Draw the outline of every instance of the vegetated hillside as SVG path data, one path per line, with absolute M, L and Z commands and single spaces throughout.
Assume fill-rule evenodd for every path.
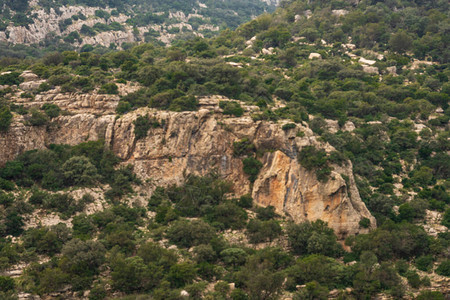
M 216 35 L 220 29 L 233 28 L 267 11 L 273 11 L 275 6 L 259 0 L 238 1 L 234 0 L 218 1 L 141 1 L 88 1 L 80 0 L 74 1 L 21 0 L 17 1 L 0 1 L 0 42 L 8 45 L 31 45 L 31 49 L 46 49 L 50 48 L 62 50 L 77 49 L 87 50 L 93 47 L 117 49 L 128 48 L 134 43 L 151 42 L 162 44 L 169 44 L 173 41 L 191 39 L 197 36 L 204 37 L 210 37 Z
M 11 133 L 37 131 L 48 137 L 61 126 L 84 128 L 85 122 L 76 122 L 71 108 L 83 107 L 87 118 L 121 125 L 122 136 L 134 136 L 134 151 L 123 150 L 130 146 L 108 149 L 101 141 L 69 146 L 49 144 L 46 150 L 24 152 L 0 169 L 2 195 L 1 251 L 3 275 L 0 280 L 4 297 L 24 292 L 43 295 L 55 292 L 74 297 L 96 299 L 129 294 L 156 299 L 177 299 L 181 297 L 222 299 L 325 298 L 361 299 L 374 297 L 380 293 L 392 298 L 443 299 L 449 292 L 449 160 L 448 1 L 334 1 L 285 1 L 275 13 L 263 15 L 233 31 L 225 29 L 217 38 L 178 42 L 167 49 L 157 44 L 143 44 L 126 50 L 100 54 L 96 51 L 51 53 L 39 60 L 23 60 L 6 57 L 1 60 L 2 104 L 0 114 L 1 141 L 7 141 Z M 175 178 L 178 185 L 160 185 L 152 178 L 175 172 L 172 163 L 185 154 L 166 152 L 172 141 L 183 140 L 193 149 L 201 149 L 199 141 L 181 138 L 177 130 L 167 131 L 165 122 L 153 116 L 179 114 L 187 116 L 198 110 L 197 123 L 216 115 L 226 134 L 240 133 L 231 148 L 250 188 L 261 187 L 269 195 L 286 187 L 290 177 L 277 177 L 282 157 L 294 158 L 301 168 L 315 175 L 311 178 L 324 185 L 343 180 L 348 187 L 352 178 L 336 174 L 340 164 L 352 168 L 359 195 L 377 222 L 377 228 L 370 228 L 371 220 L 362 218 L 357 227 L 371 232 L 346 238 L 344 251 L 334 232 L 322 221 L 291 223 L 289 216 L 278 216 L 275 208 L 249 195 L 233 196 L 236 183 L 227 181 L 220 173 Z M 264 132 L 273 140 L 294 140 L 297 148 L 274 147 L 269 143 L 254 143 L 252 133 L 242 129 L 245 124 L 271 124 Z M 221 95 L 241 102 L 224 101 L 206 110 L 199 98 L 211 95 Z M 99 132 L 111 137 L 108 126 L 98 127 L 72 139 L 95 140 Z M 142 157 L 168 161 L 157 167 L 139 162 Z M 307 207 L 302 197 L 297 197 L 299 212 L 317 211 L 317 207 Z M 36 140 L 18 140 L 23 150 L 32 149 Z M 122 150 L 126 161 L 135 160 L 132 168 L 120 163 Z M 226 166 L 229 162 L 218 159 L 215 163 Z M 142 177 L 149 169 L 157 175 Z M 199 163 L 188 158 L 186 165 Z M 298 180 L 299 187 L 310 183 Z

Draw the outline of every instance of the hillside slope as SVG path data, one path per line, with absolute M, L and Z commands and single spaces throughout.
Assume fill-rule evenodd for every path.
M 450 179 L 450 90 L 448 60 L 449 1 L 342 1 L 298 0 L 281 2 L 274 13 L 259 16 L 233 30 L 221 30 L 216 37 L 175 41 L 168 47 L 157 42 L 127 45 L 121 50 L 86 46 L 80 51 L 50 51 L 54 45 L 42 51 L 19 44 L 0 52 L 0 298 L 60 297 L 78 299 L 132 298 L 155 299 L 414 299 L 446 299 L 450 292 Z M 100 1 L 100 5 L 113 5 L 113 1 Z M 176 5 L 196 4 L 192 2 L 172 2 Z M 127 9 L 115 3 L 117 10 Z
M 241 1 L 226 1 L 206 1 L 202 3 L 195 1 L 178 2 L 174 1 L 153 1 L 149 4 L 145 1 L 125 1 L 106 3 L 99 1 L 75 1 L 74 5 L 63 5 L 58 1 L 24 1 L 0 3 L 0 42 L 15 44 L 36 45 L 43 47 L 58 45 L 62 47 L 79 49 L 86 45 L 120 48 L 124 45 L 140 42 L 156 42 L 169 45 L 174 40 L 183 40 L 195 37 L 214 36 L 221 28 L 235 28 L 240 24 L 266 11 L 273 11 L 274 5 L 257 0 Z

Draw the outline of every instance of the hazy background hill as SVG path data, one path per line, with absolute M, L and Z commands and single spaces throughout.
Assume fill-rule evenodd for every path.
M 274 10 L 276 1 L 247 0 L 243 1 L 230 0 L 220 1 L 207 0 L 203 1 L 144 1 L 140 0 L 122 1 L 98 1 L 76 0 L 70 1 L 32 0 L 2 1 L 0 3 L 0 42 L 14 44 L 31 45 L 47 48 L 51 47 L 62 49 L 81 48 L 86 45 L 107 47 L 113 49 L 126 47 L 135 42 L 150 42 L 168 44 L 175 40 L 184 40 L 196 37 L 210 37 L 216 35 L 221 29 L 228 28 L 234 29 L 241 24 L 265 12 L 270 12 Z

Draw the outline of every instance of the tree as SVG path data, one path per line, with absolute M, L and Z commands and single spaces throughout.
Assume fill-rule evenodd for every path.
M 13 116 L 10 110 L 9 106 L 3 105 L 4 106 L 0 107 L 0 132 L 2 131 L 6 131 L 9 129 L 10 125 L 12 122 Z
M 237 279 L 245 288 L 249 295 L 250 299 L 264 300 L 265 299 L 276 299 L 281 291 L 282 285 L 285 277 L 283 273 L 275 270 L 273 264 L 267 260 L 260 260 L 257 256 L 252 256 L 237 274 Z
M 174 222 L 168 230 L 167 234 L 167 238 L 173 243 L 179 246 L 184 247 L 189 247 L 196 246 L 202 244 L 207 244 L 215 235 L 215 230 L 209 225 L 201 220 L 188 221 L 186 220 L 179 220 Z
M 153 264 L 145 264 L 141 257 L 137 256 L 125 258 L 120 253 L 112 259 L 111 266 L 112 271 L 111 273 L 112 285 L 113 289 L 127 293 L 140 292 L 148 292 L 158 285 L 162 276 L 161 269 Z
M 306 284 L 305 288 L 302 289 L 299 293 L 295 294 L 293 299 L 296 300 L 305 300 L 309 299 L 320 300 L 327 300 L 329 292 L 327 288 L 323 286 L 321 286 L 317 281 L 313 281 Z
M 180 288 L 187 284 L 188 284 L 192 283 L 195 278 L 196 274 L 196 272 L 195 268 L 193 264 L 189 262 L 185 262 L 177 264 L 176 264 L 171 267 L 169 271 L 169 273 L 167 277 L 172 287 L 176 288 Z
M 400 30 L 402 31 L 396 32 L 398 33 L 393 34 L 389 40 L 389 45 L 392 50 L 396 52 L 403 53 L 407 51 L 411 48 L 413 40 L 407 32 Z
M 334 257 L 341 255 L 342 251 L 342 247 L 337 242 L 337 238 L 332 229 L 328 227 L 326 223 L 320 220 L 311 223 L 310 222 L 306 222 L 298 224 L 290 223 L 287 228 L 288 241 L 293 253 L 301 255 L 308 254 L 321 254 Z
M 259 172 L 263 165 L 260 161 L 252 156 L 243 159 L 243 170 L 248 176 L 249 174 L 249 181 L 253 183 L 257 178 L 257 176 Z
M 73 156 L 63 164 L 62 169 L 65 181 L 67 185 L 72 186 L 72 185 L 79 186 L 86 186 L 93 185 L 99 178 L 96 167 L 92 164 L 88 158 L 84 156 Z
M 450 277 L 450 260 L 448 259 L 446 260 L 445 260 L 440 264 L 436 270 L 436 273 L 443 276 Z

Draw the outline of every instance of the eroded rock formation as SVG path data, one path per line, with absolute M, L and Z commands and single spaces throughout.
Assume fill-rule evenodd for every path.
M 251 193 L 256 203 L 264 206 L 273 205 L 278 213 L 286 215 L 297 221 L 322 219 L 328 223 L 342 239 L 349 234 L 356 234 L 367 230 L 360 227 L 358 223 L 363 218 L 368 218 L 375 227 L 375 221 L 361 200 L 353 178 L 351 162 L 335 167 L 327 183 L 318 181 L 315 172 L 306 170 L 298 163 L 297 153 L 303 147 L 311 144 L 330 152 L 334 149 L 327 144 L 321 144 L 307 126 L 298 124 L 292 129 L 282 131 L 282 124 L 264 121 L 255 121 L 249 116 L 257 107 L 246 106 L 246 114 L 241 117 L 224 116 L 218 106 L 221 97 L 200 98 L 201 108 L 194 112 L 172 112 L 143 108 L 119 117 L 115 116 L 114 109 L 118 102 L 118 96 L 63 94 L 56 94 L 51 91 L 25 104 L 29 106 L 39 106 L 46 102 L 57 103 L 66 113 L 52 120 L 51 124 L 46 126 L 28 126 L 22 116 L 16 115 L 9 131 L 5 133 L 0 133 L 0 165 L 13 158 L 24 151 L 43 147 L 53 143 L 74 145 L 84 141 L 104 139 L 107 145 L 127 164 L 132 164 L 137 174 L 148 182 L 149 192 L 157 185 L 180 184 L 188 174 L 204 175 L 214 169 L 226 179 L 233 182 L 236 196 Z M 255 182 L 251 184 L 243 170 L 242 158 L 233 156 L 233 143 L 247 137 L 263 155 L 259 158 L 263 166 Z M 145 114 L 159 122 L 160 126 L 149 130 L 146 138 L 135 140 L 133 120 Z M 303 131 L 304 137 L 297 136 L 297 131 Z

